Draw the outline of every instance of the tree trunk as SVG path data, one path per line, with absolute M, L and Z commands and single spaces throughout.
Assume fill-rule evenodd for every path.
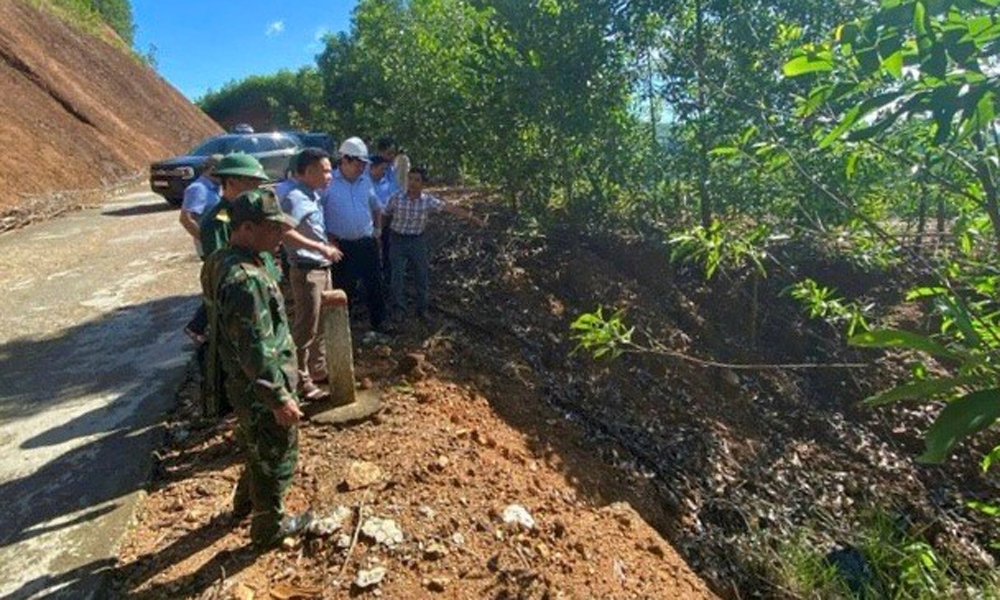
M 696 22 L 696 41 L 695 58 L 697 73 L 697 84 L 698 126 L 697 130 L 698 144 L 698 189 L 700 204 L 701 225 L 707 229 L 711 224 L 712 216 L 712 210 L 707 183 L 709 174 L 709 166 L 705 91 L 704 71 L 703 9 L 701 0 L 695 0 Z
M 945 196 L 939 192 L 937 195 L 937 201 L 936 230 L 938 234 L 943 234 L 945 230 Z
M 646 54 L 646 93 L 649 104 L 649 113 L 651 133 L 653 146 L 656 147 L 658 143 L 658 133 L 657 129 L 658 123 L 658 117 L 656 111 L 656 104 L 654 96 L 653 74 L 652 61 L 652 48 L 648 47 Z
M 984 208 L 988 215 L 993 229 L 994 236 L 994 240 L 997 250 L 1000 250 L 1000 206 L 998 206 L 997 189 L 992 178 L 992 174 L 988 164 L 984 161 L 979 161 L 976 166 L 977 176 L 983 188 L 984 194 Z
M 927 211 L 927 188 L 925 182 L 921 179 L 919 187 L 919 196 L 918 215 L 917 234 L 915 242 L 918 251 L 922 246 L 923 240 L 923 236 L 925 232 Z
M 996 249 L 1000 251 L 1000 207 L 998 207 L 997 190 L 990 165 L 985 159 L 978 159 L 975 164 L 975 174 L 983 189 L 983 206 L 991 222 L 993 230 Z M 980 158 L 986 155 L 986 144 L 983 136 L 980 132 L 973 137 Z

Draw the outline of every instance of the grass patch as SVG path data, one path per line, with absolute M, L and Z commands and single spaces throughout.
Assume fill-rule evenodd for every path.
M 861 516 L 853 529 L 836 544 L 817 541 L 817 530 L 805 527 L 777 543 L 765 569 L 778 593 L 787 597 L 816 599 L 851 598 L 906 600 L 928 600 L 945 598 L 1000 599 L 1000 570 L 973 567 L 957 556 L 950 555 L 947 550 L 936 548 L 925 538 L 923 529 L 912 524 L 903 515 L 884 511 L 873 511 Z
M 86 34 L 103 40 L 125 51 L 132 51 L 127 43 L 118 36 L 108 34 L 113 31 L 89 0 L 23 0 L 29 5 L 52 14 L 72 27 Z

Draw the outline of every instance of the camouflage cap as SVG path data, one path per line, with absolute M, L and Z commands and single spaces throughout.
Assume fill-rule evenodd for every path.
M 254 157 L 248 154 L 242 153 L 231 153 L 222 158 L 214 170 L 214 174 L 218 176 L 225 176 L 246 177 L 258 179 L 266 181 L 269 177 L 258 160 Z
M 245 222 L 260 223 L 266 221 L 272 221 L 291 227 L 295 225 L 290 217 L 283 212 L 274 193 L 267 189 L 255 189 L 242 194 L 235 199 L 228 210 L 231 222 L 234 228 Z

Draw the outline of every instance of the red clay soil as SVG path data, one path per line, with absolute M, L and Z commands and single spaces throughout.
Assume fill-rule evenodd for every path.
M 341 530 L 259 555 L 248 546 L 248 521 L 234 525 L 224 517 L 241 466 L 230 422 L 184 435 L 164 452 L 160 478 L 139 515 L 138 526 L 121 551 L 116 594 L 145 598 L 343 598 L 361 595 L 395 598 L 709 598 L 714 596 L 669 543 L 626 502 L 611 502 L 622 495 L 614 469 L 596 455 L 581 429 L 547 407 L 543 399 L 511 373 L 474 374 L 465 370 L 455 358 L 464 351 L 448 327 L 413 324 L 392 345 L 361 348 L 355 356 L 361 377 L 385 388 L 385 408 L 373 421 L 341 430 L 307 423 L 302 427 L 299 468 L 287 503 L 292 512 L 311 508 L 325 514 L 341 506 L 351 512 Z M 402 541 L 389 547 L 356 532 L 360 510 L 366 517 L 393 519 L 402 531 Z M 347 489 L 350 467 L 359 460 L 375 464 L 383 475 L 370 487 Z M 543 426 L 548 438 L 541 439 L 508 422 L 495 411 L 498 402 Z M 503 514 L 512 504 L 524 507 L 535 523 L 532 529 L 504 523 Z M 385 579 L 367 590 L 354 583 L 362 569 L 386 568 Z M 420 349 L 422 361 L 404 375 L 396 365 L 407 364 L 407 351 Z
M 287 504 L 290 513 L 311 509 L 323 516 L 339 509 L 348 516 L 339 530 L 257 555 L 249 545 L 247 520 L 235 524 L 226 514 L 242 463 L 233 434 L 234 422 L 199 423 L 196 413 L 198 386 L 193 377 L 181 388 L 178 413 L 170 420 L 171 442 L 160 451 L 158 473 L 133 530 L 120 549 L 113 594 L 141 598 L 343 598 L 354 597 L 417 598 L 711 598 L 716 596 L 660 531 L 670 515 L 650 479 L 607 454 L 625 450 L 606 440 L 600 444 L 578 419 L 551 406 L 547 393 L 500 329 L 478 319 L 478 311 L 453 311 L 461 294 L 449 289 L 460 280 L 442 277 L 435 311 L 428 325 L 414 319 L 384 343 L 365 342 L 366 319 L 355 318 L 355 369 L 360 388 L 382 389 L 384 408 L 372 421 L 340 429 L 306 422 L 301 428 L 300 459 Z M 371 516 L 395 521 L 402 533 L 402 541 L 388 546 L 357 530 Z M 346 484 L 360 461 L 374 465 L 381 474 L 367 485 Z M 531 528 L 505 522 L 504 515 L 520 505 L 535 523 Z M 386 569 L 382 582 L 363 589 L 356 582 L 363 570 Z M 459 235 L 486 235 L 462 223 Z M 465 245 L 436 234 L 437 243 Z M 465 271 L 468 282 L 475 278 L 474 269 Z
M 17 0 L 0 0 L 0 88 L 3 98 L 0 104 L 0 213 L 17 207 L 28 197 L 52 191 L 90 189 L 109 186 L 148 166 L 149 162 L 182 152 L 203 138 L 221 131 L 219 126 L 146 65 L 110 41 L 89 35 L 48 13 Z

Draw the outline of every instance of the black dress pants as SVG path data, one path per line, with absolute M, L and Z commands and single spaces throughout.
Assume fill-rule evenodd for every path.
M 372 327 L 378 329 L 382 324 L 386 315 L 386 311 L 379 257 L 379 249 L 375 238 L 369 237 L 356 240 L 336 240 L 344 256 L 343 260 L 333 265 L 333 286 L 351 293 L 358 279 L 363 283 L 366 303 Z

